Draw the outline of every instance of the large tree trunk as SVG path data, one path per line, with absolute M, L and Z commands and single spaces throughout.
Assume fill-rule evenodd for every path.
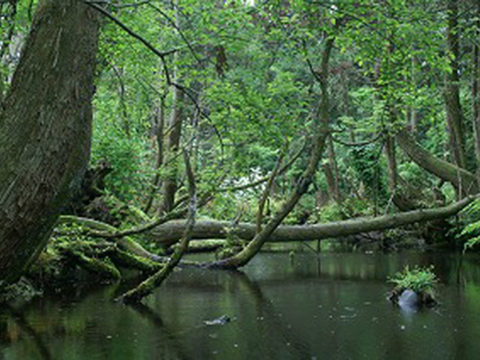
M 445 92 L 444 92 L 447 117 L 447 124 L 449 132 L 449 142 L 452 161 L 458 166 L 465 169 L 466 167 L 465 153 L 464 149 L 465 145 L 464 136 L 462 115 L 462 111 L 460 103 L 459 88 L 459 56 L 458 11 L 458 0 L 448 0 L 448 10 L 447 43 L 450 57 L 450 62 L 451 72 L 445 76 Z
M 359 218 L 322 224 L 304 225 L 281 225 L 269 235 L 268 242 L 286 242 L 305 241 L 341 237 L 374 231 L 379 231 L 421 222 L 444 219 L 454 215 L 470 204 L 474 197 L 469 197 L 448 206 L 431 209 L 424 209 L 371 218 Z M 222 239 L 233 236 L 246 240 L 251 240 L 255 238 L 256 230 L 255 224 L 247 223 L 239 223 L 234 226 L 228 221 L 202 220 L 196 222 L 191 235 L 191 239 Z M 171 245 L 181 239 L 186 227 L 186 220 L 168 222 L 156 228 L 150 234 L 151 238 L 165 246 Z
M 92 112 L 91 99 L 94 92 L 93 84 L 98 32 L 98 25 L 93 12 L 81 0 L 41 0 L 9 91 L 0 110 L 0 212 L 0 279 L 8 282 L 16 279 L 43 247 L 62 207 L 66 203 L 75 183 L 79 183 L 89 157 Z
M 410 136 L 406 130 L 401 130 L 396 136 L 397 143 L 407 156 L 418 165 L 427 171 L 437 176 L 443 180 L 451 183 L 457 190 L 460 194 L 474 194 L 478 193 L 479 189 L 475 176 L 471 173 L 446 161 L 439 159 L 424 149 Z

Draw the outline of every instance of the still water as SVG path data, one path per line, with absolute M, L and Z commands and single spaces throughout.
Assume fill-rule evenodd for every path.
M 124 289 L 114 286 L 65 293 L 53 298 L 38 299 L 27 305 L 0 309 L 0 359 L 116 359 L 385 359 L 480 359 L 480 257 L 473 255 L 462 258 L 453 254 L 426 254 L 402 253 L 372 255 L 356 254 L 297 254 L 291 263 L 288 254 L 259 254 L 243 273 L 188 269 L 176 271 L 162 288 L 146 300 L 144 306 L 128 307 L 111 301 Z M 438 307 L 414 313 L 403 312 L 386 301 L 385 295 L 389 288 L 386 279 L 407 264 L 433 265 L 442 282 L 438 295 L 441 303 Z M 232 320 L 224 325 L 206 325 L 204 321 L 218 318 L 224 314 Z

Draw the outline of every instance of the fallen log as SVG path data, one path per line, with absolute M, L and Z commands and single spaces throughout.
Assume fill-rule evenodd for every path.
M 384 230 L 416 223 L 448 218 L 456 214 L 478 197 L 467 197 L 459 201 L 444 207 L 411 211 L 371 218 L 363 217 L 342 221 L 308 225 L 281 225 L 269 237 L 268 242 L 287 242 L 317 240 L 329 238 L 334 238 L 374 231 Z M 224 239 L 230 237 L 237 237 L 244 240 L 250 240 L 255 236 L 256 225 L 252 223 L 240 223 L 233 226 L 230 221 L 200 220 L 195 223 L 192 233 L 192 239 Z M 152 240 L 167 246 L 171 245 L 180 240 L 185 231 L 186 223 L 183 219 L 163 224 L 153 229 L 149 235 Z

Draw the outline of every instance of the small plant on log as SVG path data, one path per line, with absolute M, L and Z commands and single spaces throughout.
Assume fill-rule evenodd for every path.
M 426 267 L 422 267 L 416 266 L 412 269 L 407 265 L 401 272 L 397 272 L 394 276 L 388 279 L 389 282 L 394 284 L 395 286 L 389 295 L 389 299 L 394 302 L 398 303 L 404 291 L 409 290 L 417 294 L 419 298 L 419 305 L 432 305 L 436 303 L 435 296 L 435 290 L 438 283 L 438 279 L 433 270 L 434 269 L 433 265 Z

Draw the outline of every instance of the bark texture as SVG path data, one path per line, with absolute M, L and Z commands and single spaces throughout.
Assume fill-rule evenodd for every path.
M 453 216 L 470 204 L 474 197 L 468 197 L 460 201 L 447 206 L 431 209 L 417 210 L 372 218 L 359 218 L 322 224 L 302 225 L 281 225 L 269 235 L 268 242 L 282 242 L 305 241 L 341 237 L 374 231 L 378 231 L 407 225 L 415 223 L 443 219 Z M 191 234 L 191 239 L 221 239 L 233 236 L 246 240 L 252 240 L 256 233 L 256 225 L 251 223 L 239 223 L 234 226 L 228 221 L 201 220 L 196 222 Z M 168 222 L 156 228 L 151 234 L 152 239 L 164 245 L 170 245 L 180 240 L 186 228 L 186 220 Z
M 81 0 L 40 0 L 36 14 L 11 86 L 0 111 L 0 213 L 0 281 L 14 281 L 43 248 L 60 211 L 67 201 L 73 187 L 79 183 L 89 157 L 92 112 L 91 99 L 94 92 L 93 84 L 98 33 L 98 24 L 95 14 Z

